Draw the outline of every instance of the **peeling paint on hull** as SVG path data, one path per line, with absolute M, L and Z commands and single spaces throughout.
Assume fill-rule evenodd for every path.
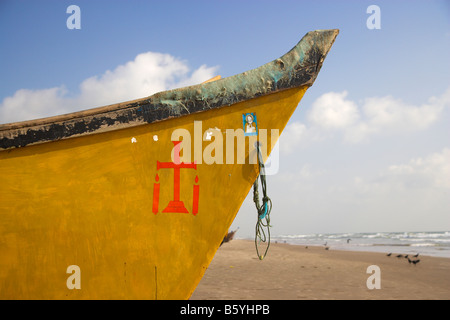
M 225 107 L 251 99 L 291 88 L 303 86 L 311 86 L 315 80 L 325 58 L 338 33 L 337 29 L 308 32 L 294 48 L 280 58 L 258 68 L 227 78 L 192 86 L 158 93 L 146 98 L 118 104 L 65 115 L 37 120 L 0 125 L 0 149 L 6 149 L 22 147 L 29 145 L 114 130 L 157 122 L 208 110 Z

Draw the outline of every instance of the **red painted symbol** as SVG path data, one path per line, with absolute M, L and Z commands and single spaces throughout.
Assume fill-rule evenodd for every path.
M 195 216 L 198 212 L 198 207 L 199 189 L 198 180 L 198 176 L 196 176 L 195 181 L 196 184 L 193 187 L 193 212 L 192 212 Z
M 174 169 L 174 183 L 173 200 L 170 201 L 168 205 L 162 212 L 179 213 L 189 213 L 184 204 L 180 199 L 180 173 L 181 169 L 197 169 L 196 163 L 184 163 L 180 161 L 180 145 L 181 141 L 172 141 L 174 145 L 174 162 L 161 162 L 157 161 L 157 172 L 161 169 Z M 153 204 L 152 213 L 158 214 L 160 186 L 158 173 L 157 175 L 156 173 L 153 194 Z M 198 176 L 196 176 L 195 183 L 193 187 L 193 208 L 192 212 L 195 216 L 198 212 L 199 189 L 198 180 Z

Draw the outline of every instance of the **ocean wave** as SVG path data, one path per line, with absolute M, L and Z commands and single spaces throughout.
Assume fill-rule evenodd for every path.
M 441 231 L 437 232 L 384 232 L 362 233 L 334 233 L 326 234 L 325 233 L 273 236 L 273 240 L 280 240 L 292 244 L 299 245 L 328 246 L 332 248 L 346 250 L 365 250 L 385 252 L 395 252 L 407 254 L 418 253 L 430 255 L 450 257 L 450 231 Z
M 410 244 L 410 246 L 415 247 L 434 247 L 438 246 L 437 244 L 433 243 L 417 243 L 413 244 Z

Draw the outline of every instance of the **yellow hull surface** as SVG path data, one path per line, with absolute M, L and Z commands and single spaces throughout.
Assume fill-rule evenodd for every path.
M 7 150 L 0 153 L 0 299 L 188 299 L 196 288 L 258 174 L 254 145 L 255 138 L 261 140 L 266 129 L 266 158 L 276 141 L 270 130 L 278 129 L 280 134 L 308 87 L 304 86 L 281 91 L 224 107 L 144 125 Z M 239 141 L 238 133 L 243 133 L 243 116 L 250 114 L 256 116 L 259 135 L 245 137 L 245 149 Z

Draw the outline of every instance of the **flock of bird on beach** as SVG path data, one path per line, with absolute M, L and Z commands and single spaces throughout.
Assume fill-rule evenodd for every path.
M 411 260 L 409 257 L 409 255 L 405 255 L 405 256 L 401 254 L 396 255 L 397 258 L 404 258 L 408 260 L 409 264 L 411 264 L 411 263 L 415 265 L 420 262 L 420 259 Z M 419 253 L 416 253 L 418 254 L 412 256 L 413 258 L 417 258 L 419 255 Z M 388 253 L 387 255 L 389 258 L 392 254 L 393 253 Z
M 408 260 L 409 264 L 411 264 L 411 263 L 415 265 L 420 262 L 420 259 L 411 260 L 409 257 L 409 255 L 405 255 L 399 254 L 395 256 L 398 258 L 404 258 Z M 327 246 L 327 242 L 325 242 L 324 245 L 325 250 L 329 250 L 329 246 Z M 418 253 L 414 255 L 413 254 L 412 258 L 417 258 L 419 255 L 419 253 Z M 393 253 L 388 253 L 387 255 L 389 258 L 392 254 Z M 347 239 L 347 243 L 349 243 L 351 240 L 352 239 Z M 307 249 L 308 247 L 309 246 L 304 247 Z

